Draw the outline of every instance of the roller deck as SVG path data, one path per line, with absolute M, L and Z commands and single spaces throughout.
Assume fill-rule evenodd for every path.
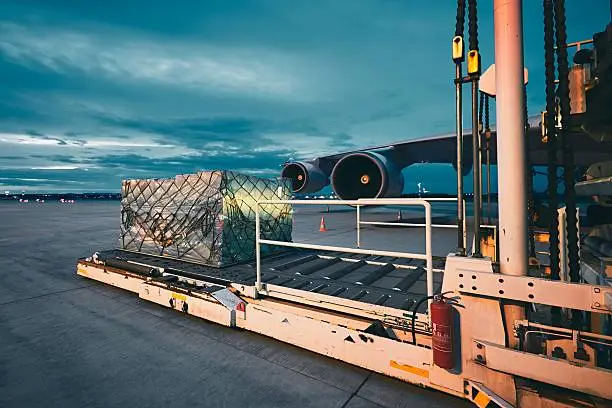
M 416 259 L 407 259 L 332 252 L 297 250 L 262 259 L 262 281 L 268 284 L 323 295 L 406 311 L 411 310 L 419 299 L 426 295 L 426 281 L 424 261 Z M 183 261 L 116 249 L 99 252 L 98 259 L 109 265 L 126 262 L 160 268 L 185 276 L 225 285 L 232 284 L 250 286 L 255 284 L 255 262 L 217 268 Z M 436 293 L 441 289 L 444 258 L 437 258 L 434 262 L 434 280 Z M 427 305 L 421 305 L 419 312 L 424 312 Z

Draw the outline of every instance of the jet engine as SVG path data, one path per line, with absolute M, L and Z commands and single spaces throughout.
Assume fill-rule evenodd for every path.
M 400 167 L 395 164 L 388 156 L 374 151 L 365 151 L 346 155 L 336 163 L 332 171 L 331 178 L 332 187 L 335 193 L 340 199 L 351 200 L 363 198 L 401 197 L 404 182 Z
M 290 179 L 292 183 L 292 189 L 294 193 L 312 193 L 320 190 L 329 184 L 329 177 L 317 166 L 310 162 L 291 162 L 284 166 L 281 172 L 281 177 Z

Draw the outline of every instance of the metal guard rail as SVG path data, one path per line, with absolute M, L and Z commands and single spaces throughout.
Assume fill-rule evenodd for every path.
M 360 209 L 361 205 L 357 205 L 357 248 L 360 248 L 360 225 L 372 225 L 404 227 L 424 227 L 427 225 L 420 223 L 389 222 L 367 221 L 361 221 Z M 463 203 L 463 244 L 464 248 L 467 248 L 467 234 L 466 211 L 466 203 L 464 198 Z M 457 198 L 431 198 L 423 199 L 429 202 L 456 202 Z M 434 228 L 458 228 L 457 224 L 430 224 Z M 386 200 L 392 201 L 394 205 L 407 199 L 402 198 L 391 198 Z
M 357 204 L 357 248 L 360 248 L 361 225 L 385 226 L 406 227 L 425 227 L 425 224 L 421 223 L 393 222 L 365 221 L 361 221 L 360 206 Z M 466 202 L 464 198 L 463 203 L 463 246 L 467 249 L 467 231 Z M 498 233 L 496 225 L 480 224 L 482 225 L 479 227 L 493 230 L 495 243 L 498 243 Z M 431 228 L 437 228 L 458 229 L 458 224 L 435 224 L 431 223 Z M 424 199 L 430 202 L 456 202 L 457 198 L 430 198 Z M 396 198 L 394 199 L 387 199 L 390 200 L 400 201 L 407 199 Z M 497 248 L 495 249 L 496 255 L 494 260 L 497 260 Z
M 400 258 L 425 259 L 426 266 L 427 295 L 431 297 L 434 293 L 432 244 L 431 229 L 431 204 L 425 199 L 361 199 L 357 200 L 263 200 L 257 202 L 255 213 L 256 245 L 256 292 L 264 291 L 261 279 L 261 266 L 260 245 L 264 244 L 289 247 L 342 252 L 380 256 L 388 256 Z M 378 206 L 383 205 L 420 206 L 425 208 L 425 254 L 417 253 L 370 250 L 333 246 L 308 244 L 260 239 L 260 206 L 265 205 L 279 205 L 288 205 L 348 205 L 358 207 L 372 205 Z M 428 304 L 428 311 L 433 300 L 429 299 Z

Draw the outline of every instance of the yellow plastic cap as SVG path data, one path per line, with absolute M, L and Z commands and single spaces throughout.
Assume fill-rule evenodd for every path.
M 460 36 L 456 36 L 453 38 L 452 47 L 452 57 L 453 61 L 458 62 L 462 62 L 464 59 L 464 51 L 463 38 Z
M 480 73 L 480 56 L 478 51 L 474 50 L 470 50 L 468 53 L 467 64 L 467 68 L 468 74 L 475 74 Z

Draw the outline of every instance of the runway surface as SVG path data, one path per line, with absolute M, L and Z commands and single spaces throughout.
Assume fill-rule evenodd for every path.
M 255 334 L 228 328 L 190 317 L 139 299 L 135 295 L 79 277 L 75 273 L 76 260 L 97 250 L 115 247 L 119 234 L 119 202 L 78 202 L 74 204 L 8 202 L 0 205 L 0 407 L 194 407 L 342 407 L 359 408 L 382 407 L 466 407 L 471 405 L 458 399 L 410 385 Z M 351 213 L 324 213 L 330 231 L 317 234 L 321 214 L 317 208 L 296 213 L 296 240 L 337 242 L 355 234 Z M 369 228 L 363 232 L 368 245 L 393 245 L 408 247 L 405 232 Z M 371 215 L 386 220 L 392 213 Z

